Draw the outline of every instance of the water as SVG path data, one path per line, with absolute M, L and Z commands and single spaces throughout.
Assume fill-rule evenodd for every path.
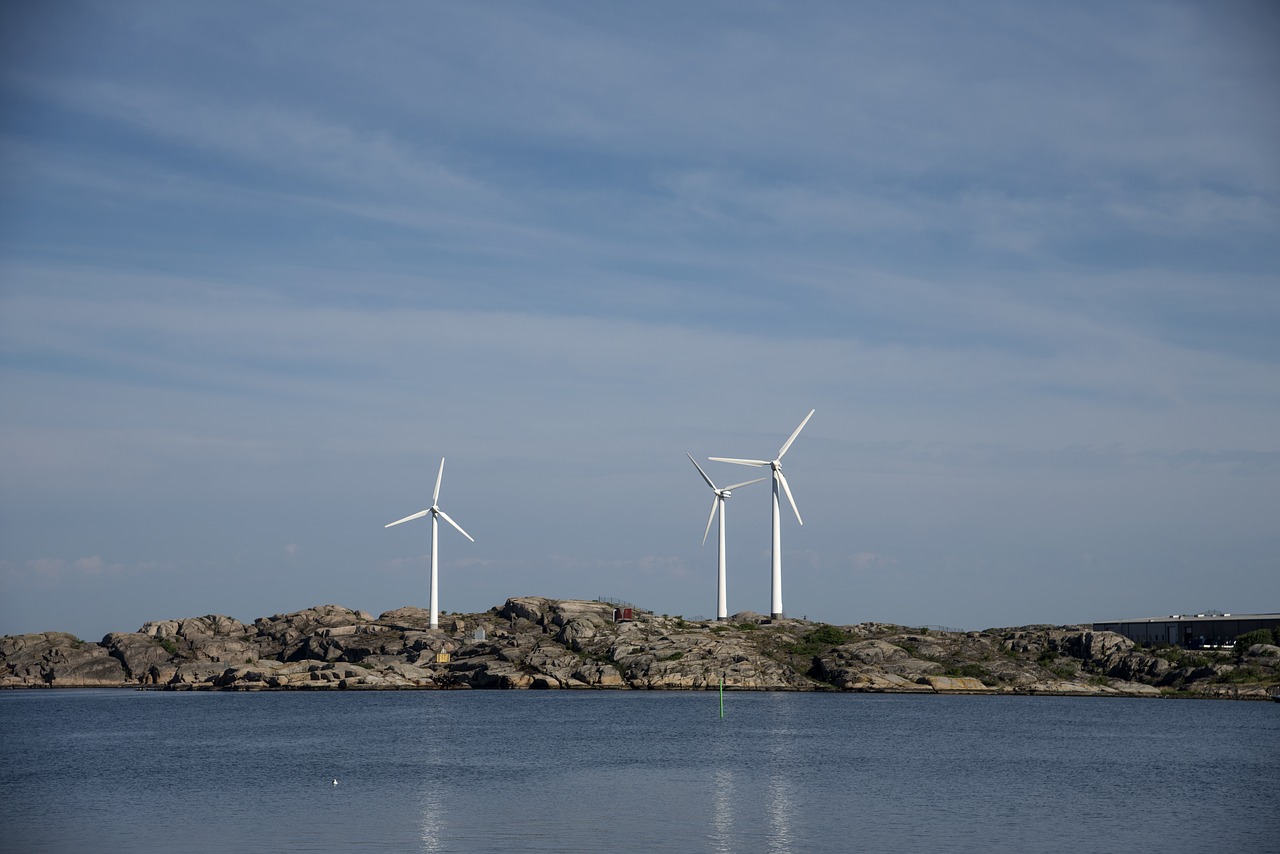
M 1071 698 L 731 693 L 721 721 L 715 693 L 601 692 L 184 693 L 40 690 L 0 692 L 0 850 L 30 852 L 238 851 L 551 852 L 1080 851 L 1280 851 L 1280 704 Z

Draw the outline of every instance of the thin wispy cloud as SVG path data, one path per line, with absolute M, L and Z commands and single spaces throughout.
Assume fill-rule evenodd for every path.
M 788 610 L 831 621 L 878 620 L 973 626 L 1175 611 L 1277 596 L 1271 509 L 1280 497 L 1279 114 L 1273 109 L 1277 18 L 1267 5 L 1080 4 L 1049 9 L 995 1 L 967 7 L 816 4 L 801 12 L 767 3 L 616 7 L 384 4 L 376 15 L 339 6 L 81 7 L 59 14 L 6 8 L 0 64 L 0 464 L 0 632 L 68 628 L 87 634 L 220 609 L 243 619 L 329 601 L 373 611 L 422 602 L 423 531 L 384 532 L 382 525 L 429 495 L 439 457 L 450 459 L 449 505 L 478 541 L 444 559 L 442 607 L 484 610 L 508 595 L 613 595 L 670 613 L 710 613 L 715 554 L 701 547 L 705 490 L 683 455 L 768 455 L 811 407 L 819 411 L 787 458 L 805 524 L 783 529 Z M 730 611 L 767 609 L 768 489 L 746 490 L 730 506 Z

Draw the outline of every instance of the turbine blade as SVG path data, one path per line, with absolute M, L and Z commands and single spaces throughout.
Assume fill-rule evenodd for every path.
M 792 507 L 798 521 L 803 526 L 803 521 L 801 518 L 787 481 L 781 470 L 777 470 L 775 474 L 782 486 Z
M 431 512 L 430 508 L 429 508 L 416 513 L 393 522 L 384 526 L 384 528 L 388 528 L 406 522 L 423 517 Z
M 721 500 L 717 494 L 713 499 L 711 510 L 706 529 L 702 543 L 704 547 L 708 537 L 711 526 L 716 514 L 720 500 Z
M 436 513 L 466 537 L 474 543 L 474 539 L 443 511 L 437 508 Z
M 740 483 L 725 487 L 722 491 L 730 491 L 768 479 L 763 477 L 752 480 L 746 482 Z
M 781 459 L 810 419 L 816 410 L 812 409 L 783 445 L 777 454 L 777 459 Z
M 439 471 L 433 494 L 433 505 L 437 504 L 441 485 L 444 465 L 445 459 L 442 457 Z
M 709 457 L 710 460 L 742 465 L 757 466 L 767 466 L 771 465 L 771 461 L 759 460 L 754 460 L 714 457 Z
M 687 453 L 687 455 L 693 463 L 708 485 L 714 490 L 718 489 L 706 473 L 691 455 Z

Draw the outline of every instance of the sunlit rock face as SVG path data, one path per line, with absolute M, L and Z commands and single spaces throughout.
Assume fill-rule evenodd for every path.
M 1280 647 L 1257 643 L 1242 653 L 1142 649 L 1120 635 L 1075 627 L 1029 626 L 973 632 L 916 629 L 883 623 L 833 626 L 743 612 L 721 622 L 657 615 L 637 608 L 634 620 L 615 622 L 612 604 L 517 596 L 484 613 L 442 615 L 439 628 L 431 630 L 429 611 L 411 605 L 374 616 L 337 605 L 324 605 L 244 623 L 221 615 L 149 622 L 136 632 L 113 632 L 94 644 L 57 631 L 0 638 L 0 687 L 80 687 L 127 686 L 183 690 L 611 689 L 616 690 L 808 690 L 913 693 L 1003 693 L 1156 696 L 1166 693 L 1232 699 L 1265 698 L 1270 687 L 1280 682 Z

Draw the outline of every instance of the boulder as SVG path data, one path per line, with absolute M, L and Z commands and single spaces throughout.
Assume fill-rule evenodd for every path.
M 990 693 L 994 690 L 987 686 L 979 679 L 970 677 L 944 676 L 929 675 L 924 677 L 928 685 L 935 691 L 939 693 Z
M 83 641 L 71 634 L 60 632 L 47 632 L 0 638 L 0 684 L 11 686 L 93 687 L 120 686 L 126 684 L 128 679 L 123 664 L 115 658 L 101 645 Z
M 584 664 L 572 672 L 572 678 L 586 686 L 604 688 L 624 688 L 628 685 L 615 666 L 605 664 Z
M 102 644 L 108 653 L 122 663 L 127 678 L 139 682 L 150 681 L 150 674 L 152 670 L 168 669 L 173 656 L 161 643 L 157 636 L 140 633 L 129 633 L 117 632 L 110 633 L 103 638 Z
M 498 612 L 499 617 L 508 620 L 524 620 L 541 625 L 546 624 L 546 612 L 550 609 L 551 601 L 541 597 L 518 597 L 507 599 L 504 605 Z
M 429 629 L 430 621 L 430 613 L 428 609 L 410 606 L 400 608 L 385 612 L 378 617 L 378 622 L 394 626 L 404 630 L 415 630 L 424 631 Z
M 1030 693 L 1039 694 L 1069 695 L 1076 694 L 1094 694 L 1107 693 L 1104 689 L 1099 686 L 1068 680 L 1041 680 L 1026 687 Z
M 77 649 L 56 651 L 48 660 L 45 678 L 51 687 L 116 687 L 126 684 L 127 678 L 123 665 L 103 647 L 95 644 L 86 644 Z
M 1157 697 L 1161 696 L 1161 690 L 1153 686 L 1137 682 L 1121 681 L 1113 681 L 1107 687 L 1119 694 L 1134 696 L 1138 696 Z
M 1134 681 L 1145 678 L 1159 680 L 1172 669 L 1172 665 L 1165 659 L 1135 651 L 1127 653 L 1114 654 L 1104 660 L 1104 672 L 1108 677 L 1129 681 Z
M 932 692 L 933 688 L 927 684 L 921 684 L 896 674 L 878 673 L 851 673 L 839 676 L 841 683 L 837 686 L 849 691 L 868 692 L 920 693 Z
M 1126 653 L 1134 649 L 1135 643 L 1127 637 L 1114 632 L 1081 631 L 1077 632 L 1056 632 L 1049 632 L 1049 647 L 1072 657 L 1086 661 L 1101 661 L 1116 653 Z
M 227 669 L 225 664 L 205 661 L 186 661 L 178 664 L 172 676 L 167 684 L 176 688 L 213 687 L 214 680 Z
M 833 654 L 848 661 L 878 666 L 888 663 L 902 662 L 911 658 L 910 654 L 900 647 L 883 640 L 867 640 L 841 646 L 832 650 Z

